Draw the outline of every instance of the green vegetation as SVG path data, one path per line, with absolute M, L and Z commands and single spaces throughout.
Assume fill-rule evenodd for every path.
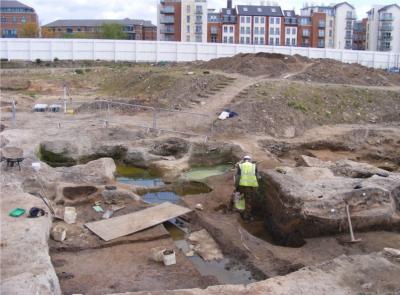
M 291 107 L 297 110 L 299 110 L 305 113 L 307 112 L 307 108 L 304 104 L 303 102 L 294 100 L 292 100 L 287 103 L 289 107 Z
M 101 27 L 101 37 L 105 39 L 127 39 L 128 37 L 127 33 L 123 31 L 123 26 L 117 23 L 112 23 L 110 24 L 103 24 Z

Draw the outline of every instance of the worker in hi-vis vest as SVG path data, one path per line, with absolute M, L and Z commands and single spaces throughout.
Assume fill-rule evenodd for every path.
M 242 161 L 238 164 L 237 169 L 235 180 L 236 191 L 240 193 L 240 200 L 235 204 L 237 209 L 242 210 L 242 218 L 247 221 L 252 219 L 252 206 L 257 191 L 258 185 L 258 173 L 256 164 L 252 163 L 250 156 L 245 156 Z M 243 208 L 239 208 L 242 206 Z

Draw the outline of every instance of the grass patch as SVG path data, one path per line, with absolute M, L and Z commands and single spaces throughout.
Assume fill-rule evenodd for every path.
M 295 100 L 290 100 L 292 101 L 288 101 L 287 105 L 290 107 L 295 108 L 293 109 L 299 110 L 305 113 L 308 111 L 307 107 L 305 106 L 303 102 Z

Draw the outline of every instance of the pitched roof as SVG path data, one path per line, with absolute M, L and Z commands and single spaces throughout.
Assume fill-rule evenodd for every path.
M 0 7 L 9 8 L 26 8 L 33 9 L 33 8 L 22 3 L 18 1 L 11 1 L 1 0 L 0 3 Z
M 152 21 L 125 18 L 127 19 L 65 19 L 57 20 L 48 24 L 44 25 L 44 27 L 96 27 L 100 26 L 104 24 L 108 24 L 117 23 L 123 25 L 142 25 L 148 27 L 155 27 L 151 22 Z
M 284 16 L 289 17 L 295 17 L 296 15 L 295 11 L 293 10 L 283 10 L 283 12 Z
M 333 6 L 335 8 L 342 5 L 346 4 L 354 9 L 355 9 L 355 7 L 347 2 L 343 2 L 339 3 Z
M 239 15 L 254 16 L 274 16 L 278 17 L 283 16 L 283 14 L 280 6 L 266 6 L 246 5 L 238 5 L 237 7 L 238 13 Z
M 390 7 L 395 6 L 400 9 L 400 6 L 396 4 L 389 4 L 391 5 L 387 5 L 383 7 L 378 10 L 380 13 L 380 11 L 388 9 Z

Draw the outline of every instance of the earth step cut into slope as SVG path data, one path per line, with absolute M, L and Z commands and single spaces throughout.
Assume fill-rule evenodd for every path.
M 348 225 L 346 217 L 346 205 L 349 205 L 354 230 L 389 229 L 396 229 L 400 224 L 400 174 L 388 172 L 370 165 L 346 160 L 342 160 L 335 163 L 321 161 L 303 156 L 302 161 L 313 167 L 280 167 L 274 170 L 269 170 L 262 172 L 262 179 L 260 185 L 260 192 L 263 203 L 265 222 L 267 227 L 279 243 L 286 245 L 299 246 L 304 243 L 304 238 L 314 237 L 331 234 L 335 234 L 348 231 Z

